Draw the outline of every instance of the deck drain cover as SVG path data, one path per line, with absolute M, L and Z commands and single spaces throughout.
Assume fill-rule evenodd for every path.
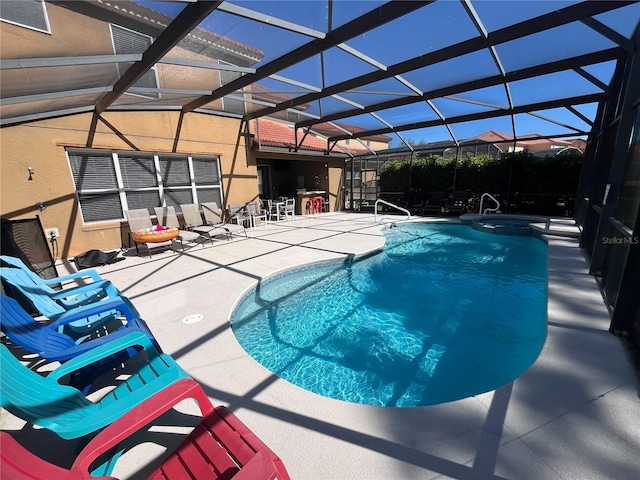
M 191 314 L 193 315 L 189 315 L 180 321 L 184 324 L 192 324 L 196 323 L 200 321 L 204 318 L 202 314 Z

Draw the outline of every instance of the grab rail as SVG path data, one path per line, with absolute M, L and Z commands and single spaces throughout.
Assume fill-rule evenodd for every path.
M 378 209 L 378 204 L 381 203 L 388 206 L 392 208 L 394 208 L 407 214 L 407 219 L 411 219 L 411 215 L 409 211 L 406 209 L 381 199 L 377 199 L 374 205 L 374 223 L 378 223 L 377 215 Z
M 500 202 L 494 197 L 491 194 L 487 193 L 482 194 L 480 201 L 479 210 L 480 215 L 481 214 L 485 214 L 488 212 L 496 212 L 500 207 Z M 485 196 L 486 197 L 488 197 L 496 203 L 496 207 L 492 209 L 493 208 L 488 208 L 483 211 L 482 208 Z

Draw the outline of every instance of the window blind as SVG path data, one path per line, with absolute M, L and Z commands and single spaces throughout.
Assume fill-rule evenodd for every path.
M 137 188 L 154 187 L 158 186 L 157 178 L 154 160 L 152 156 L 119 156 L 123 184 L 126 189 Z
M 159 161 L 163 185 L 168 187 L 173 186 L 187 186 L 191 184 L 188 161 L 188 158 L 160 157 Z
M 80 192 L 90 190 L 118 189 L 118 186 L 113 161 L 110 154 L 102 155 L 68 155 L 76 190 Z

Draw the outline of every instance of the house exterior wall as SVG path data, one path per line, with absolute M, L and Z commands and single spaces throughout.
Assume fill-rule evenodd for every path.
M 179 112 L 107 112 L 102 116 L 113 128 L 100 121 L 92 129 L 92 114 L 82 114 L 2 128 L 0 148 L 0 214 L 7 219 L 32 218 L 38 213 L 44 228 L 58 228 L 60 233 L 59 244 L 59 258 L 68 258 L 91 249 L 112 250 L 127 244 L 126 222 L 103 222 L 83 225 L 71 173 L 64 147 L 111 149 L 125 151 L 219 155 L 223 193 L 226 203 L 243 203 L 258 195 L 256 162 L 249 163 L 246 156 L 245 137 L 241 134 L 240 120 L 193 113 L 185 115 L 178 133 Z M 36 207 L 37 202 L 43 202 L 47 207 L 41 213 Z M 33 179 L 29 181 L 28 166 L 33 168 Z
M 46 33 L 2 22 L 2 40 L 0 47 L 2 59 L 25 58 L 24 52 L 28 52 L 30 58 L 96 55 L 113 55 L 113 48 L 109 28 L 109 24 L 71 11 L 59 6 L 47 3 L 46 7 L 51 33 Z
M 46 7 L 49 20 L 51 33 L 42 32 L 2 22 L 2 42 L 0 42 L 0 54 L 3 59 L 62 57 L 105 55 L 115 55 L 111 34 L 110 23 L 87 16 L 47 2 Z M 210 91 L 221 86 L 220 74 L 218 70 L 202 68 L 186 68 L 178 65 L 158 63 L 156 77 L 159 88 Z M 124 72 L 118 71 L 118 66 L 114 64 L 88 65 L 79 69 L 60 68 L 55 71 L 58 80 L 66 80 L 66 86 L 72 86 L 76 83 L 80 89 L 83 81 L 82 77 L 93 70 L 93 74 L 116 79 Z M 176 46 L 168 52 L 167 57 L 185 60 L 217 64 L 217 59 Z M 13 82 L 33 85 L 39 79 L 30 73 L 30 69 L 19 70 L 15 69 L 2 74 L 11 76 Z M 125 94 L 115 103 L 139 102 L 139 97 Z M 218 99 L 207 104 L 207 108 L 223 110 L 222 100 Z M 41 89 L 43 93 L 51 92 L 51 86 L 44 79 Z
M 346 140 L 341 140 L 337 142 L 336 146 L 342 147 L 344 150 L 351 151 L 355 150 L 360 151 L 366 151 L 366 147 L 356 140 L 350 140 L 348 144 Z M 369 140 L 369 144 L 368 147 L 373 151 L 377 151 L 384 150 L 389 148 L 389 142 L 384 142 Z M 366 146 L 367 139 L 360 139 Z M 339 149 L 336 150 L 339 151 Z

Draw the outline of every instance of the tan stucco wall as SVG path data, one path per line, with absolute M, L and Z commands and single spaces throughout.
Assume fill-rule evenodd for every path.
M 186 114 L 178 132 L 179 112 L 107 112 L 102 116 L 110 126 L 99 120 L 92 130 L 92 114 L 82 114 L 3 128 L 0 132 L 0 212 L 4 218 L 32 218 L 38 213 L 44 228 L 59 228 L 59 258 L 69 258 L 91 249 L 110 250 L 119 248 L 124 244 L 120 222 L 83 224 L 76 200 L 75 190 L 64 147 L 87 147 L 125 151 L 162 152 L 220 155 L 223 193 L 226 203 L 243 203 L 257 196 L 257 176 L 255 162 L 248 163 L 240 120 L 193 113 Z M 44 202 L 47 207 L 42 213 L 35 208 L 37 202 Z M 28 180 L 28 166 L 34 169 L 33 181 Z

